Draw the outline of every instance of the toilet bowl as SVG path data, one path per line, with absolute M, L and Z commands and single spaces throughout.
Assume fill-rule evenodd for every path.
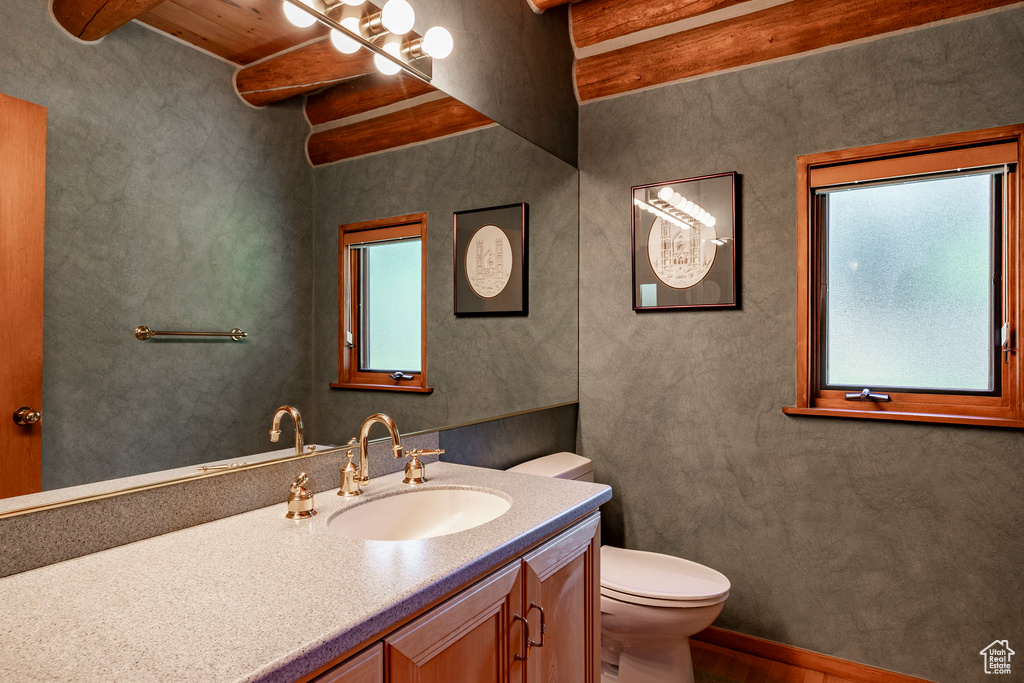
M 601 546 L 601 683 L 658 683 L 665 681 L 693 683 L 693 669 L 688 638 L 709 626 L 719 614 L 730 590 L 730 582 L 723 574 L 692 561 L 662 554 Z M 521 473 L 593 482 L 593 467 L 590 460 L 576 454 L 563 452 L 529 461 L 509 469 Z

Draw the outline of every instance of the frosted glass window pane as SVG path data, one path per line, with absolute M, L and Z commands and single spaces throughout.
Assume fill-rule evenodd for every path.
M 364 270 L 362 301 L 362 370 L 421 372 L 421 286 L 422 282 L 421 261 L 421 240 L 416 238 L 363 246 L 362 262 Z
M 825 376 L 827 385 L 840 386 L 966 391 L 993 391 L 993 273 L 992 174 L 983 174 L 829 191 L 826 200 L 827 287 L 825 311 Z

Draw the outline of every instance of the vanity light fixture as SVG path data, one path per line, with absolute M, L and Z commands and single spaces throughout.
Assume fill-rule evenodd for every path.
M 395 74 L 403 69 L 427 82 L 431 79 L 431 59 L 445 59 L 453 50 L 453 40 L 450 32 L 439 26 L 431 27 L 422 38 L 415 35 L 404 41 L 400 38 L 412 30 L 415 19 L 415 12 L 407 0 L 388 0 L 380 11 L 371 3 L 361 17 L 349 16 L 339 19 L 328 15 L 344 5 L 355 7 L 367 4 L 365 0 L 283 0 L 285 15 L 292 24 L 299 27 L 309 27 L 318 21 L 331 29 L 330 38 L 333 46 L 344 54 L 354 54 L 362 46 L 374 53 L 375 66 L 384 74 Z

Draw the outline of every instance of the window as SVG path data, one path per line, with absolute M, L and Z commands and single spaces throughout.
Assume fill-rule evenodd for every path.
M 1015 338 L 1022 322 L 1019 159 L 1024 125 L 798 157 L 798 321 L 797 406 L 784 408 L 785 413 L 1024 427 L 1024 402 Z
M 332 387 L 430 392 L 426 382 L 426 214 L 416 214 L 375 221 L 339 226 L 339 381 Z

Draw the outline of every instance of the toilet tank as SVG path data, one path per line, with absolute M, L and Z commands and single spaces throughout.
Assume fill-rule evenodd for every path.
M 593 482 L 593 465 L 591 460 L 574 453 L 566 452 L 560 452 L 531 460 L 512 467 L 507 471 L 557 478 Z

